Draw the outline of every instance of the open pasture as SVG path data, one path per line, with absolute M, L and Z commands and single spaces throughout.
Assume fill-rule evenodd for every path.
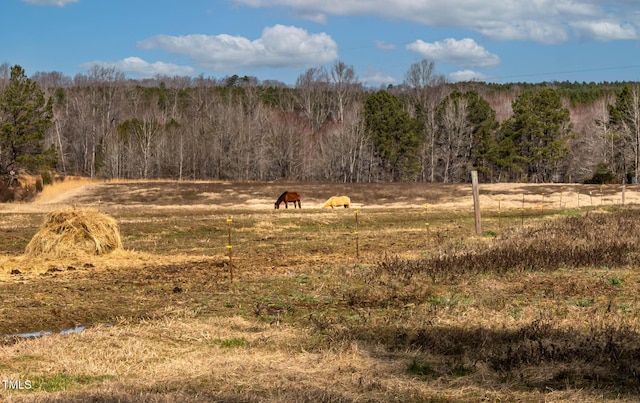
M 637 401 L 640 397 L 640 354 L 638 253 L 640 244 L 638 187 L 626 186 L 624 207 L 620 186 L 546 185 L 502 184 L 480 186 L 484 235 L 475 236 L 470 185 L 170 182 L 78 182 L 76 187 L 64 182 L 47 189 L 34 203 L 1 205 L 0 272 L 0 377 L 9 387 L 0 385 L 0 398 L 10 402 L 27 401 L 319 401 L 330 402 L 375 401 Z M 55 259 L 24 256 L 24 250 L 48 212 L 67 207 L 91 207 L 117 220 L 124 249 L 105 255 Z M 302 209 L 273 209 L 277 197 L 285 190 L 300 192 Z M 321 209 L 330 195 L 349 195 L 353 208 Z M 11 335 L 48 330 L 53 334 L 35 339 Z M 81 332 L 62 334 L 57 332 L 84 326 Z

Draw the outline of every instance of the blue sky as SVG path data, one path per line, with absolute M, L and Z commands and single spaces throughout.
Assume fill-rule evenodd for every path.
M 71 77 L 87 73 L 94 66 L 114 67 L 129 78 L 143 78 L 161 75 L 224 77 L 235 74 L 255 76 L 260 80 L 279 80 L 291 86 L 306 69 L 323 66 L 329 70 L 339 61 L 353 67 L 359 81 L 373 87 L 402 83 L 411 65 L 424 59 L 434 62 L 436 72 L 450 81 L 474 79 L 493 82 L 590 81 L 640 81 L 640 1 L 632 0 L 215 0 L 2 0 L 0 32 L 0 63 L 20 64 L 29 76 L 36 72 L 60 72 Z

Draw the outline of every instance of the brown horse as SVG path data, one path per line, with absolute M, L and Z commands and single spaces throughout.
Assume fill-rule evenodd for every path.
M 293 202 L 294 206 L 295 209 L 296 207 L 296 202 L 298 208 L 301 208 L 300 196 L 298 192 L 293 192 L 285 191 L 277 200 L 275 203 L 275 209 L 279 209 L 280 204 L 284 202 L 285 204 L 285 208 L 288 208 L 288 203 Z

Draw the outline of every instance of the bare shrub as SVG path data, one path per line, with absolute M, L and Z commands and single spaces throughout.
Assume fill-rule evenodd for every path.
M 22 201 L 24 202 L 33 200 L 41 188 L 37 186 L 39 182 L 30 183 L 14 182 L 13 186 L 9 187 L 7 179 L 3 177 L 0 177 L 0 203 L 4 203 L 18 201 Z
M 515 232 L 506 238 L 497 240 L 491 245 L 478 244 L 463 248 L 455 245 L 444 249 L 435 257 L 411 260 L 394 257 L 383 260 L 374 272 L 379 275 L 383 273 L 403 281 L 419 273 L 425 273 L 434 283 L 447 281 L 454 282 L 463 277 L 476 274 L 489 273 L 503 274 L 512 271 L 551 271 L 563 267 L 591 267 L 596 266 L 621 267 L 632 263 L 637 256 L 640 245 L 640 226 L 636 225 L 640 217 L 640 212 L 625 210 L 609 214 L 600 213 L 551 221 Z
M 14 201 L 14 199 L 15 191 L 11 188 L 7 188 L 7 183 L 5 179 L 0 177 L 0 203 L 4 203 Z

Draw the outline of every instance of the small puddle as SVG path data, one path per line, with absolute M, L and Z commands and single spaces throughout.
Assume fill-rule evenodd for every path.
M 44 336 L 48 336 L 54 334 L 53 332 L 49 331 L 41 331 L 37 332 L 20 333 L 16 334 L 8 335 L 1 336 L 4 338 L 36 338 Z M 57 333 L 63 335 L 65 334 L 78 333 L 86 329 L 86 326 L 79 326 L 77 327 L 63 330 Z

